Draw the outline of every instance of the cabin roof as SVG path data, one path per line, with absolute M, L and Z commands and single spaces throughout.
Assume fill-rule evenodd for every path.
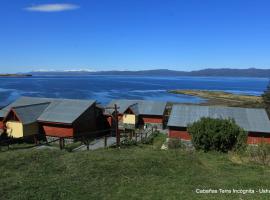
M 142 100 L 133 100 L 120 99 L 116 100 L 112 100 L 108 105 L 108 107 L 113 107 L 115 103 L 118 107 L 118 110 L 120 114 L 122 114 L 129 108 L 137 115 L 155 115 L 162 116 L 164 113 L 166 106 L 167 103 L 165 102 L 154 101 Z M 111 113 L 115 110 L 113 109 L 108 109 L 107 108 L 106 113 Z
M 49 103 L 45 103 L 41 104 L 38 104 L 22 106 L 14 107 L 12 109 L 16 114 L 20 120 L 23 124 L 29 124 L 37 121 L 38 118 L 44 111 L 49 105 Z
M 199 120 L 203 117 L 217 118 L 224 119 L 234 119 L 236 123 L 246 131 L 253 132 L 257 132 L 270 133 L 270 122 L 265 109 L 242 108 L 234 107 L 209 106 L 185 105 L 174 105 L 168 122 L 168 126 L 175 127 L 186 127 L 191 124 Z
M 38 121 L 52 122 L 67 123 L 72 123 L 83 113 L 91 106 L 96 102 L 93 100 L 81 100 L 61 99 L 56 99 L 48 106 L 38 119 Z
M 42 108 L 36 105 L 47 104 L 46 108 L 40 114 L 37 119 L 39 121 L 51 122 L 60 123 L 68 123 L 68 124 L 72 123 L 84 112 L 91 106 L 96 102 L 93 100 L 85 100 L 63 99 L 46 98 L 30 97 L 22 97 L 17 100 L 1 110 L 0 117 L 5 117 L 11 108 L 14 108 L 16 111 L 16 115 L 18 111 L 21 117 L 31 121 L 30 119 L 34 119 L 38 112 L 38 110 Z
M 23 106 L 31 105 L 45 103 L 50 103 L 50 99 L 48 98 L 42 98 L 26 97 L 20 97 L 20 98 L 10 104 L 2 109 L 1 111 L 0 109 L 0 117 L 3 117 L 4 118 L 12 107 L 16 107 Z

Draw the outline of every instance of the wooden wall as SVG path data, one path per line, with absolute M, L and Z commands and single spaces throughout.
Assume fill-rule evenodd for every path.
M 248 132 L 247 144 L 258 144 L 262 142 L 269 143 L 270 143 L 270 134 L 264 133 Z M 186 128 L 171 127 L 169 128 L 168 137 L 171 138 L 177 138 L 185 140 L 191 140 L 191 136 L 190 135 L 187 131 Z
M 97 130 L 97 118 L 96 107 L 94 103 L 93 105 L 88 108 L 85 112 L 81 114 L 81 116 L 74 121 L 73 124 L 65 124 L 49 122 L 41 122 L 44 131 L 46 135 L 46 136 L 61 137 L 73 137 L 80 136 L 80 134 L 84 134 L 93 132 Z
M 247 134 L 249 135 L 248 136 L 247 143 L 250 144 L 258 144 L 262 142 L 269 143 L 270 143 L 270 134 L 261 133 L 251 132 Z
M 97 127 L 97 116 L 96 105 L 94 104 L 86 110 L 73 124 L 74 130 L 74 136 L 76 136 L 76 134 L 84 133 L 87 132 L 91 132 L 96 131 Z
M 3 118 L 0 118 L 0 129 L 4 129 L 4 125 Z
M 43 128 L 46 136 L 61 137 L 73 137 L 74 131 L 72 126 L 70 125 L 56 124 L 50 123 L 46 123 L 42 125 Z
M 185 140 L 189 140 L 189 141 L 191 140 L 191 136 L 190 135 L 187 131 L 186 128 L 180 128 L 176 127 L 172 128 L 170 126 L 169 131 L 168 135 L 169 137 L 170 138 L 177 138 Z
M 163 122 L 163 116 L 156 116 L 146 115 L 142 115 L 144 116 L 140 116 L 140 120 L 143 124 L 148 123 L 157 123 L 162 124 Z

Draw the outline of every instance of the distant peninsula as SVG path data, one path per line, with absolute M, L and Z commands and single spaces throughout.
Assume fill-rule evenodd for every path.
M 241 69 L 222 68 L 218 69 L 205 69 L 193 71 L 182 71 L 163 69 L 148 70 L 130 71 L 129 70 L 123 71 L 111 70 L 113 71 L 93 71 L 81 70 L 75 71 L 77 70 L 65 71 L 36 71 L 30 72 L 28 73 L 34 75 L 55 76 L 59 76 L 66 75 L 70 76 L 79 75 L 121 75 L 130 76 L 128 75 L 145 76 L 182 76 L 213 77 L 215 76 L 220 77 L 249 77 L 266 78 L 270 78 L 270 69 L 259 69 L 255 68 Z
M 200 90 L 182 90 L 178 89 L 180 90 L 170 90 L 167 92 L 175 94 L 181 94 L 193 96 L 196 96 L 208 100 L 199 104 L 202 105 L 208 105 L 206 106 L 212 105 L 210 106 L 217 105 L 225 106 L 240 107 L 256 108 L 260 108 L 264 107 L 263 103 L 262 98 L 261 96 L 256 96 L 241 94 L 235 94 L 227 92 L 221 91 Z
M 0 74 L 0 77 L 30 77 L 33 75 L 31 74 Z

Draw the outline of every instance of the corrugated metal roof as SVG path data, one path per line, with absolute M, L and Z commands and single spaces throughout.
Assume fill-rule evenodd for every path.
M 259 132 L 270 133 L 270 122 L 266 112 L 264 109 L 239 108 L 235 107 L 229 107 L 209 106 L 205 106 L 183 105 L 174 105 L 168 122 L 168 126 L 181 127 L 186 127 L 191 124 L 199 120 L 203 117 L 217 118 L 226 119 L 230 119 L 228 118 L 234 119 L 237 124 L 245 130 L 251 132 Z
M 92 100 L 80 100 L 60 99 L 55 99 L 55 100 L 51 102 L 51 103 L 41 115 L 38 119 L 40 121 L 54 122 L 65 123 L 71 124 L 72 123 L 96 101 Z
M 23 106 L 27 106 L 31 107 L 38 104 L 42 104 L 47 103 L 49 104 L 44 111 L 45 112 L 42 112 L 38 118 L 38 120 L 43 121 L 51 122 L 68 123 L 68 124 L 72 123 L 85 111 L 96 101 L 92 100 L 83 100 L 61 99 L 45 98 L 29 97 L 22 97 L 17 100 L 1 110 L 0 117 L 5 117 L 11 108 L 14 108 Z M 23 115 L 28 115 L 26 111 Z M 22 116 L 22 112 L 21 110 L 21 114 Z M 26 117 L 27 118 L 30 116 Z
M 42 114 L 47 107 L 48 107 L 49 103 L 44 103 L 42 104 L 28 105 L 24 106 L 14 107 L 13 109 L 23 124 L 29 124 L 37 121 L 38 117 Z
M 115 103 L 119 107 L 118 109 L 119 113 L 123 114 L 128 108 L 129 108 L 135 112 L 135 114 L 142 115 L 159 115 L 159 116 L 163 115 L 166 107 L 166 102 L 151 101 L 143 100 L 132 100 L 121 99 L 117 100 L 112 100 L 108 105 L 108 107 L 113 107 Z M 111 109 L 107 109 L 106 112 L 107 113 L 111 113 L 115 110 Z
M 47 98 L 42 98 L 26 97 L 21 97 L 15 101 L 2 109 L 1 111 L 0 109 L 0 117 L 5 117 L 8 112 L 9 112 L 10 108 L 15 107 L 31 105 L 36 104 L 46 103 L 50 103 L 51 101 L 51 99 Z

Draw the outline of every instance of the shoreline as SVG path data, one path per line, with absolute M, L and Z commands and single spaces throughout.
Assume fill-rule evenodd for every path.
M 0 77 L 32 77 L 32 75 L 30 74 L 0 74 Z
M 261 97 L 259 96 L 250 95 L 242 94 L 235 94 L 227 92 L 221 91 L 201 90 L 184 90 L 178 89 L 180 90 L 168 90 L 168 93 L 175 94 L 180 94 L 192 96 L 199 97 L 206 100 L 206 101 L 195 105 L 208 105 L 206 106 L 212 105 L 229 106 L 234 107 L 238 107 L 259 108 L 263 107 L 263 102 Z

